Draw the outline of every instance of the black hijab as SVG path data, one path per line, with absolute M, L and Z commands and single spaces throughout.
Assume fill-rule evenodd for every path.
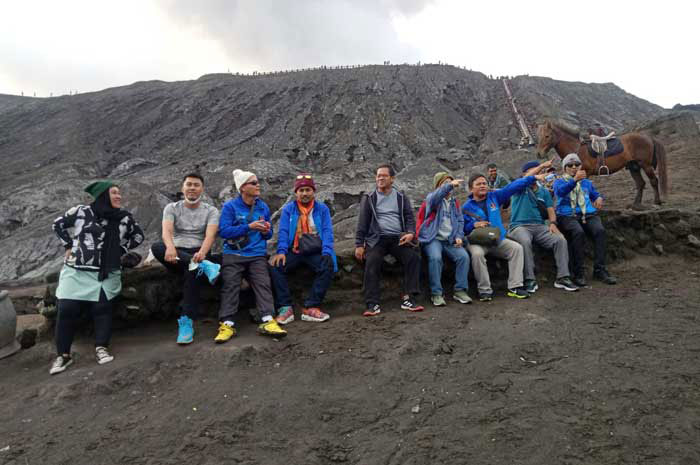
M 128 215 L 127 211 L 112 207 L 109 192 L 110 188 L 101 193 L 90 205 L 98 220 L 106 219 L 108 222 L 105 231 L 105 235 L 101 251 L 100 262 L 100 269 L 98 275 L 98 280 L 102 281 L 107 278 L 110 272 L 116 270 L 120 269 L 120 259 L 123 252 L 120 245 L 119 226 L 121 219 Z

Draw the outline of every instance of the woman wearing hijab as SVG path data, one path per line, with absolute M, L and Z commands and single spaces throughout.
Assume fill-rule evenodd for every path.
M 56 291 L 57 303 L 56 342 L 58 355 L 50 370 L 50 374 L 56 374 L 65 370 L 72 362 L 70 351 L 80 313 L 84 309 L 89 309 L 94 321 L 96 357 L 98 364 L 110 363 L 114 358 L 108 350 L 112 327 L 112 301 L 121 291 L 121 266 L 135 257 L 126 251 L 136 247 L 144 241 L 143 231 L 128 211 L 121 209 L 121 194 L 118 186 L 113 181 L 103 180 L 91 184 L 84 189 L 95 199 L 91 204 L 75 206 L 53 222 L 53 229 L 66 249 L 66 255 Z

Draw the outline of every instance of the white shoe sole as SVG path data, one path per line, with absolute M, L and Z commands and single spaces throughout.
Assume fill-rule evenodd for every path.
M 110 357 L 105 357 L 97 360 L 97 363 L 101 365 L 109 363 L 113 361 L 114 360 L 114 356 L 108 356 Z
M 54 375 L 62 372 L 66 370 L 68 366 L 70 366 L 73 362 L 73 360 L 71 359 L 65 364 L 61 367 L 58 368 L 54 368 L 52 367 L 49 372 L 52 375 Z
M 456 297 L 453 297 L 455 301 L 456 301 L 461 304 L 468 304 L 472 303 L 472 299 L 467 300 L 463 300 Z
M 294 317 L 293 315 L 288 318 L 284 320 L 280 320 L 276 318 L 275 319 L 276 322 L 280 325 L 286 325 L 294 321 Z M 303 315 L 302 318 L 303 320 Z
M 579 288 L 578 287 L 574 288 L 569 287 L 565 285 L 558 283 L 555 282 L 554 285 L 555 288 L 562 289 L 569 292 L 574 292 L 579 290 Z
M 317 318 L 309 316 L 302 314 L 301 319 L 302 321 L 315 322 L 322 322 L 326 321 L 330 318 L 328 315 L 324 318 Z

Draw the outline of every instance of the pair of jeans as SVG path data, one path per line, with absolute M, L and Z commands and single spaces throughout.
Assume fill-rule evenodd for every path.
M 573 276 L 578 277 L 584 277 L 584 260 L 585 240 L 586 234 L 592 238 L 594 249 L 594 271 L 601 271 L 606 269 L 606 233 L 599 216 L 595 215 L 586 216 L 586 221 L 584 224 L 581 214 L 574 216 L 558 216 L 557 221 L 559 228 L 567 237 L 570 249 L 571 269 Z
M 443 265 L 443 254 L 447 255 L 455 264 L 455 291 L 468 291 L 468 275 L 470 264 L 470 257 L 466 250 L 462 247 L 457 247 L 448 243 L 447 241 L 442 241 L 437 238 L 426 244 L 423 244 L 423 248 L 428 260 L 428 269 L 430 290 L 432 295 L 443 295 L 443 290 L 441 280 Z
M 408 244 L 399 247 L 399 236 L 380 236 L 378 243 L 374 246 L 366 250 L 366 260 L 364 278 L 364 291 L 366 304 L 369 306 L 380 303 L 380 278 L 381 266 L 385 255 L 390 254 L 401 262 L 404 272 L 404 293 L 416 295 L 420 294 L 419 274 L 420 270 L 420 257 L 418 249 Z
M 162 242 L 157 242 L 152 245 L 151 250 L 155 258 L 169 270 L 178 274 L 182 274 L 184 279 L 183 290 L 183 297 L 180 304 L 181 314 L 194 320 L 198 316 L 200 300 L 200 287 L 202 282 L 208 282 L 206 276 L 202 274 L 197 278 L 197 270 L 189 271 L 189 266 L 192 256 L 199 251 L 199 248 L 176 248 L 178 259 L 175 264 L 165 261 L 166 245 Z M 207 254 L 206 259 L 215 263 L 221 264 L 221 255 Z
M 258 311 L 261 318 L 272 317 L 274 313 L 274 305 L 266 256 L 249 257 L 226 253 L 223 256 L 221 272 L 221 277 L 223 281 L 221 292 L 221 303 L 218 317 L 221 322 L 233 320 L 238 310 L 242 279 L 245 273 L 249 283 L 254 293 Z
M 310 292 L 303 304 L 305 308 L 311 308 L 320 306 L 331 283 L 333 276 L 333 261 L 325 262 L 321 259 L 322 255 L 320 254 L 306 256 L 289 252 L 286 255 L 286 262 L 284 266 L 270 267 L 270 271 L 276 299 L 276 307 L 291 306 L 293 303 L 288 284 L 287 277 L 288 273 L 302 265 L 308 266 L 315 274 L 314 280 L 312 284 Z
M 86 309 L 91 313 L 94 323 L 95 337 L 95 346 L 107 347 L 110 341 L 112 330 L 112 301 L 108 300 L 103 290 L 100 290 L 99 302 L 94 302 L 70 299 L 59 299 L 57 305 L 57 316 L 55 337 L 57 350 L 57 354 L 70 354 L 72 343 L 74 339 L 77 324 L 83 310 Z

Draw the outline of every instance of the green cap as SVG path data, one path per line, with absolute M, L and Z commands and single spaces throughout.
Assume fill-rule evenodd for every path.
M 434 175 L 434 188 L 436 188 L 442 183 L 444 179 L 448 178 L 453 179 L 451 175 L 447 172 L 439 172 Z
M 94 182 L 86 187 L 84 191 L 88 193 L 96 200 L 103 192 L 116 185 L 116 183 L 110 180 L 103 180 Z

